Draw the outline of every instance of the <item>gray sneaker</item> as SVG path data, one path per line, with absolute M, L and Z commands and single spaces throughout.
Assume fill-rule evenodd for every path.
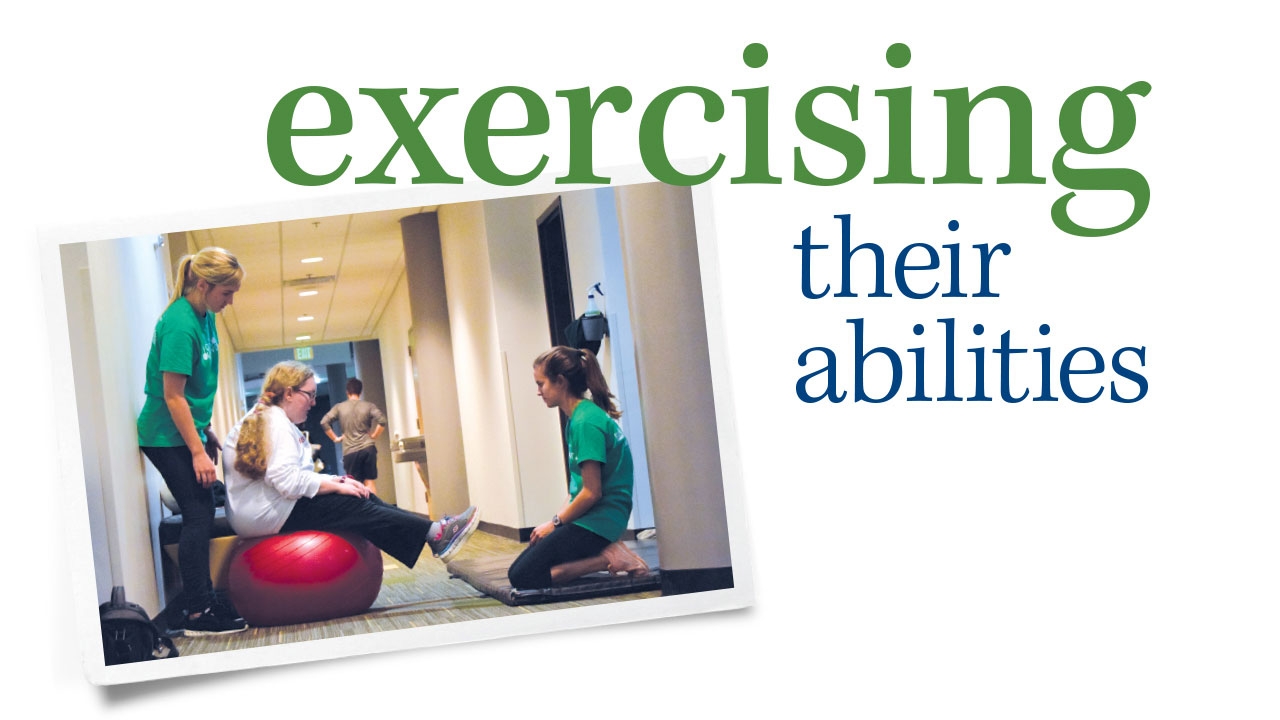
M 446 516 L 440 520 L 441 532 L 437 539 L 427 541 L 434 555 L 444 563 L 453 557 L 475 530 L 479 522 L 479 511 L 472 505 L 462 513 L 456 516 Z

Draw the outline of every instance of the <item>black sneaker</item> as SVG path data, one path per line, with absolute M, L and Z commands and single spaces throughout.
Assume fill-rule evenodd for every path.
M 210 604 L 211 609 L 221 617 L 228 618 L 233 621 L 243 621 L 244 619 L 231 602 L 227 594 L 219 590 L 213 589 Z
M 210 607 L 195 618 L 187 617 L 183 624 L 183 632 L 186 637 L 234 633 L 246 630 L 248 626 L 243 618 L 231 618 L 224 615 L 220 615 L 217 609 Z
M 479 522 L 479 511 L 472 506 L 457 516 L 446 516 L 439 521 L 441 528 L 440 536 L 433 540 L 429 539 L 428 544 L 431 548 L 435 557 L 446 563 L 462 546 L 475 530 Z

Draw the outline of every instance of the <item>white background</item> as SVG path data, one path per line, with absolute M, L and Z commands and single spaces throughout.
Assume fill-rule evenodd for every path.
M 220 2 L 215 13 L 165 4 L 44 5 L 8 19 L 0 31 L 6 272 L 3 297 L 6 469 L 4 635 L 6 704 L 49 714 L 124 716 L 169 713 L 375 717 L 380 713 L 545 715 L 580 706 L 622 717 L 826 712 L 878 718 L 1275 717 L 1278 629 L 1274 384 L 1275 122 L 1264 19 L 1231 2 L 1163 16 L 1105 1 L 1034 10 L 1024 3 L 897 4 L 900 10 L 794 2 L 711 12 L 690 3 L 459 5 L 308 3 L 288 7 Z M 668 146 L 673 157 L 728 156 L 710 187 L 720 281 L 727 386 L 732 394 L 756 590 L 754 609 L 100 689 L 82 678 L 61 523 L 83 520 L 59 515 L 55 434 L 74 414 L 47 401 L 51 378 L 36 239 L 38 227 L 165 216 L 368 191 L 350 182 L 378 162 L 392 137 L 359 87 L 461 87 L 423 126 L 443 164 L 470 181 L 460 141 L 465 110 L 480 93 L 503 84 L 528 86 L 549 102 L 553 133 L 497 144 L 498 162 L 520 172 L 543 152 L 553 157 L 544 178 L 564 169 L 566 117 L 556 89 L 626 85 L 637 103 L 624 117 L 602 110 L 595 146 L 597 168 L 635 165 L 638 114 L 657 92 L 683 84 L 709 87 L 727 102 L 726 119 L 707 126 L 689 104 L 671 117 Z M 805 405 L 795 398 L 796 356 L 815 344 L 852 358 L 851 317 L 865 317 L 875 345 L 916 347 L 910 326 L 949 316 L 1040 347 L 1036 326 L 1049 322 L 1055 358 L 1074 347 L 1146 346 L 1149 394 L 1141 403 L 912 403 Z M 934 89 L 1014 85 L 1035 106 L 1035 168 L 1045 186 L 873 186 L 885 163 L 884 104 L 874 89 L 914 86 L 916 174 L 942 175 L 941 103 Z M 801 299 L 795 243 L 810 225 L 817 241 L 838 243 L 837 213 L 853 213 L 858 236 L 893 250 L 912 242 L 1010 243 L 1014 253 L 995 264 L 996 300 Z M 1151 184 L 1151 208 L 1134 229 L 1106 239 L 1074 239 L 1051 226 L 1048 206 L 1065 191 L 1051 176 L 1059 107 L 1069 93 L 1091 85 L 1125 86 L 1140 79 L 1154 87 L 1137 105 L 1138 131 L 1125 150 L 1078 164 L 1139 169 Z M 276 176 L 267 159 L 264 128 L 274 103 L 289 90 L 314 83 L 337 89 L 356 107 L 356 133 L 303 148 L 300 158 L 319 167 L 348 152 L 354 168 L 327 188 L 296 188 Z M 849 125 L 868 146 L 867 169 L 839 188 L 813 189 L 791 180 L 791 148 L 802 143 L 792 120 L 796 98 L 813 86 L 862 86 L 861 119 Z M 742 106 L 731 90 L 770 85 L 772 171 L 785 179 L 779 186 L 730 186 L 742 163 Z M 996 139 L 975 142 L 975 175 L 1003 175 L 1005 151 Z M 893 41 L 911 45 L 912 64 L 892 71 L 883 54 Z M 767 44 L 769 64 L 752 71 L 740 59 L 747 42 Z M 392 171 L 407 179 L 413 174 L 402 154 Z

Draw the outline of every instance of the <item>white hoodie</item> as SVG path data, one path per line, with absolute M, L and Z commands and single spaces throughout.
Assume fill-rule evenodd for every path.
M 224 479 L 227 489 L 227 518 L 238 535 L 248 537 L 276 534 L 288 519 L 299 497 L 313 497 L 318 493 L 323 478 L 333 477 L 314 472 L 312 449 L 305 436 L 288 418 L 281 407 L 271 406 L 265 410 L 267 425 L 264 432 L 269 454 L 265 477 L 261 480 L 250 478 L 235 470 L 235 448 L 244 420 L 231 430 L 223 444 Z

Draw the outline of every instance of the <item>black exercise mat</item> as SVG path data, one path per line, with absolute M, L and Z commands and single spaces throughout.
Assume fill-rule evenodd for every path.
M 447 566 L 450 573 L 462 579 L 480 591 L 510 606 L 563 601 L 660 589 L 661 584 L 660 571 L 658 564 L 657 540 L 631 541 L 625 543 L 650 566 L 650 574 L 640 577 L 614 576 L 601 572 L 588 575 L 566 584 L 547 588 L 514 589 L 508 581 L 507 572 L 517 554 L 451 561 Z

